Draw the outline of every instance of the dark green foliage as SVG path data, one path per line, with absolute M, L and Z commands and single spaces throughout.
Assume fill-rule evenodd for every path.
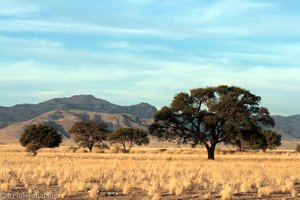
M 78 122 L 73 125 L 69 131 L 71 134 L 74 141 L 79 144 L 79 147 L 88 148 L 90 152 L 96 144 L 98 146 L 100 147 L 104 147 L 103 146 L 102 142 L 105 141 L 107 136 L 109 132 L 105 123 L 101 122 L 94 121 L 90 121 L 88 122 Z
M 253 132 L 251 135 L 247 135 L 247 137 L 241 137 L 241 145 L 238 145 L 241 151 L 242 150 L 259 150 L 261 149 L 265 151 L 268 147 L 268 144 L 266 139 L 263 133 L 259 132 Z
M 20 144 L 25 147 L 29 151 L 33 153 L 33 155 L 36 155 L 38 150 L 41 148 L 49 148 L 58 147 L 62 141 L 62 137 L 55 128 L 48 126 L 44 124 L 34 124 L 26 127 L 20 139 Z
M 275 132 L 276 131 L 266 130 L 260 130 L 262 131 L 257 131 L 252 133 L 252 134 L 245 135 L 243 136 L 241 141 L 241 145 L 239 145 L 240 149 L 243 150 L 249 149 L 256 150 L 263 149 L 261 150 L 265 151 L 268 149 L 272 150 L 281 145 L 281 135 Z
M 135 128 L 129 128 L 121 127 L 110 134 L 108 138 L 111 143 L 117 143 L 122 145 L 123 147 L 123 152 L 126 153 L 130 152 L 131 148 L 135 145 L 141 146 L 142 145 L 147 145 L 149 142 L 149 138 L 147 133 L 142 130 Z M 126 147 L 127 145 L 128 147 L 128 148 Z
M 107 144 L 103 143 L 99 143 L 95 145 L 98 149 L 104 152 L 105 149 L 110 149 L 110 148 Z
M 273 150 L 271 149 L 277 149 L 275 148 L 281 145 L 281 135 L 275 132 L 275 131 L 268 130 L 264 130 L 263 129 L 262 134 L 265 136 L 267 144 L 267 149 Z
M 208 152 L 208 159 L 214 159 L 214 153 L 216 145 L 221 142 L 234 145 L 241 145 L 246 140 L 257 140 L 262 129 L 262 126 L 274 126 L 274 121 L 271 117 L 267 109 L 259 106 L 261 98 L 251 93 L 247 90 L 237 87 L 220 86 L 216 87 L 211 87 L 192 89 L 190 93 L 180 93 L 175 96 L 170 106 L 166 106 L 157 112 L 154 121 L 150 128 L 151 135 L 158 137 L 161 140 L 177 141 L 177 143 L 188 143 L 193 146 L 200 145 L 204 145 Z

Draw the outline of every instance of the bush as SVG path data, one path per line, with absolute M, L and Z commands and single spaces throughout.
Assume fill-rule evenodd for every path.
M 71 146 L 67 148 L 67 152 L 71 152 L 76 153 L 76 151 L 80 148 L 77 147 Z
M 35 156 L 40 148 L 49 148 L 58 147 L 62 141 L 62 137 L 55 128 L 48 126 L 44 124 L 34 124 L 26 127 L 20 139 L 20 144 L 25 147 L 26 147 L 26 150 L 33 153 L 33 156 Z
M 300 153 L 300 144 L 297 144 L 295 151 L 298 153 Z
M 236 151 L 234 150 L 222 150 L 222 154 L 224 155 L 228 154 L 232 154 L 231 155 L 236 153 Z
M 162 153 L 167 151 L 167 149 L 165 148 L 161 149 L 158 149 L 159 152 Z
M 110 151 L 108 152 L 113 153 L 119 153 L 120 152 L 120 148 L 118 147 L 114 147 L 110 148 Z

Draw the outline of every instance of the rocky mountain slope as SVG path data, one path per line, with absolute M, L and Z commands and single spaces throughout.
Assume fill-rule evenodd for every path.
M 18 142 L 19 139 L 24 129 L 27 125 L 39 123 L 45 123 L 52 126 L 59 130 L 60 133 L 65 136 L 66 139 L 70 138 L 70 135 L 68 131 L 73 124 L 79 121 L 97 120 L 105 122 L 108 126 L 108 129 L 113 130 L 121 126 L 130 127 L 134 127 L 146 130 L 148 129 L 148 125 L 153 121 L 150 119 L 144 118 L 140 118 L 134 115 L 124 114 L 109 114 L 97 112 L 93 112 L 78 110 L 68 110 L 70 111 L 62 110 L 55 110 L 43 114 L 30 120 L 15 123 L 11 125 L 4 128 L 0 129 L 0 141 L 5 143 Z
M 145 103 L 141 103 L 137 105 L 127 106 L 122 106 L 116 105 L 102 99 L 99 99 L 91 95 L 78 95 L 68 98 L 58 98 L 47 101 L 37 104 L 25 104 L 17 105 L 10 107 L 0 107 L 0 128 L 3 128 L 14 123 L 19 122 L 30 120 L 44 113 L 55 110 L 81 110 L 93 112 L 98 112 L 110 114 L 116 114 L 123 113 L 136 116 L 140 118 L 147 118 L 152 119 L 156 111 L 157 111 L 155 107 L 149 104 Z
M 286 116 L 286 117 L 278 115 L 273 116 L 273 117 L 275 121 L 276 125 L 274 129 L 276 131 L 282 135 L 283 139 L 290 139 L 288 140 L 300 139 L 300 114 L 298 115 Z

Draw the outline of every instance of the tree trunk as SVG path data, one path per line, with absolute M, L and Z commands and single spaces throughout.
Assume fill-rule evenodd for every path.
M 209 147 L 207 147 L 208 156 L 208 160 L 214 160 L 215 158 L 214 154 L 215 152 L 215 144 L 214 144 Z
M 90 153 L 91 151 L 92 153 L 93 146 L 89 146 L 88 148 Z
M 132 142 L 129 146 L 128 151 L 127 149 L 128 152 L 128 154 L 133 146 Z
M 125 141 L 123 144 L 122 142 L 123 148 L 123 153 L 128 153 L 128 149 L 127 151 Z
M 36 151 L 32 151 L 33 158 L 34 157 L 36 156 L 38 152 Z

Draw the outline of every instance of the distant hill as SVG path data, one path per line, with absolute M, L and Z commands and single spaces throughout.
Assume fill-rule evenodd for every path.
M 286 117 L 278 115 L 276 115 L 272 116 L 275 121 L 276 124 L 274 130 L 275 130 L 282 135 L 283 139 L 290 140 L 296 139 L 300 139 L 300 114 L 298 115 L 286 116 Z
M 94 112 L 98 112 L 110 114 L 118 114 L 122 113 L 136 116 L 140 118 L 145 118 L 152 119 L 157 109 L 153 106 L 149 104 L 145 103 L 141 103 L 136 105 L 128 106 L 121 106 L 114 104 L 102 99 L 99 99 L 91 95 L 77 95 L 67 98 L 57 98 L 37 104 L 25 104 L 17 105 L 10 107 L 0 107 L 0 128 L 3 128 L 12 124 L 19 122 L 30 120 L 44 113 L 55 110 L 67 110 L 65 111 L 74 110 L 80 110 Z
M 108 125 L 108 129 L 113 130 L 121 126 L 139 128 L 147 131 L 149 125 L 153 120 L 145 118 L 140 118 L 134 115 L 124 114 L 109 114 L 96 112 L 92 112 L 79 110 L 72 110 L 68 111 L 64 110 L 55 110 L 43 114 L 30 120 L 25 121 L 16 123 L 1 129 L 0 130 L 0 141 L 8 143 L 13 142 L 18 142 L 19 139 L 24 129 L 27 125 L 39 123 L 45 123 L 51 126 L 56 128 L 64 137 L 66 139 L 70 138 L 70 135 L 68 131 L 73 124 L 79 121 L 85 121 L 92 120 L 103 121 Z

